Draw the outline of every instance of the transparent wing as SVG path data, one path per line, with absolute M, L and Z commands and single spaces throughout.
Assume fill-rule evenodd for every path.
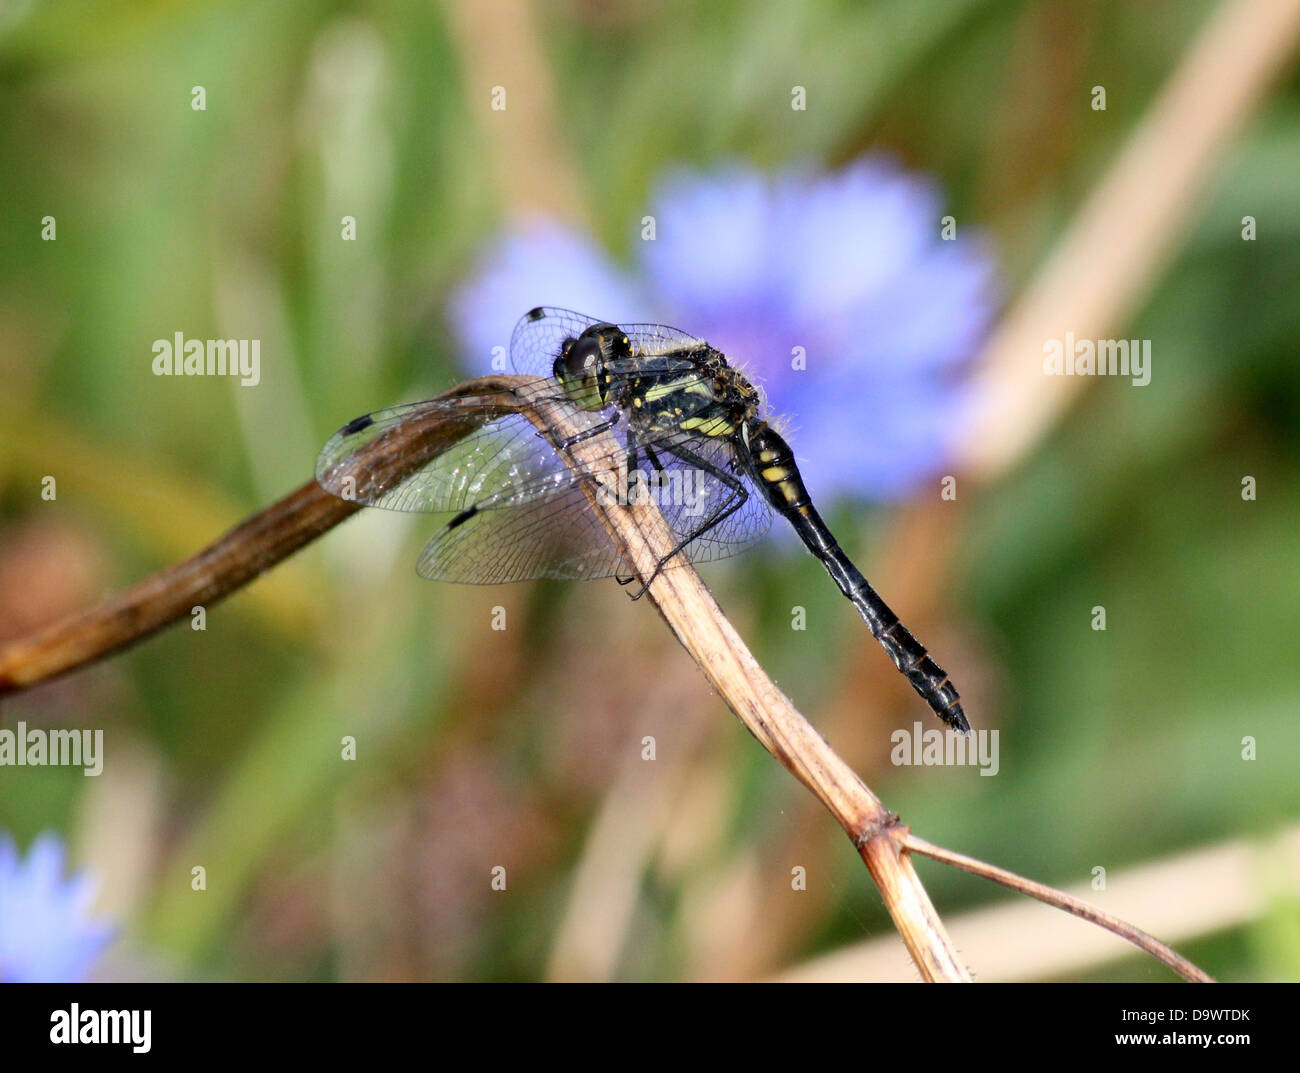
M 510 349 L 511 362 L 515 372 L 542 377 L 552 377 L 554 362 L 566 340 L 576 338 L 593 325 L 605 322 L 600 319 L 565 309 L 543 306 L 531 310 L 520 319 L 512 334 Z M 619 325 L 627 335 L 637 358 L 661 356 L 676 351 L 691 351 L 708 345 L 702 340 L 672 327 L 656 324 Z
M 571 477 L 566 486 L 553 488 L 548 496 L 504 510 L 484 510 L 460 521 L 452 520 L 425 545 L 417 564 L 417 572 L 425 578 L 469 584 L 496 584 L 539 578 L 586 580 L 629 573 L 620 553 L 590 505 L 577 478 Z
M 456 400 L 434 400 L 394 407 L 358 417 L 331 436 L 317 458 L 316 477 L 323 488 L 341 498 L 391 510 L 434 513 L 459 511 L 476 502 L 496 496 L 504 489 L 513 489 L 521 500 L 546 494 L 549 488 L 565 484 L 569 474 L 563 462 L 527 418 L 520 414 L 489 416 L 497 411 L 494 399 L 484 398 L 481 408 L 483 424 L 429 462 L 394 482 L 384 482 L 369 461 L 380 438 L 398 431 L 417 431 L 423 423 L 433 427 L 447 421 L 472 419 L 476 408 L 473 397 Z M 518 392 L 526 402 L 528 395 L 555 395 L 555 382 L 540 382 Z M 569 418 L 580 428 L 591 427 L 602 416 L 574 409 Z M 507 500 L 498 497 L 496 505 L 509 505 Z
M 696 563 L 722 559 L 745 550 L 765 536 L 772 522 L 772 512 L 762 491 L 758 489 L 726 440 L 698 438 L 652 441 L 645 452 L 653 455 L 659 466 L 638 463 L 642 472 L 658 477 L 659 491 L 655 499 L 669 524 L 681 541 L 691 537 L 681 553 L 688 560 Z
M 542 377 L 552 377 L 554 362 L 566 340 L 580 336 L 584 330 L 602 321 L 570 310 L 551 307 L 536 307 L 524 315 L 517 323 L 513 331 L 510 344 L 510 359 L 515 372 Z
M 419 559 L 418 572 L 427 578 L 473 584 L 493 584 L 545 577 L 574 581 L 632 574 L 583 489 L 581 481 L 596 479 L 593 471 L 583 475 L 571 474 L 524 503 L 514 499 L 504 511 L 499 502 L 482 502 L 453 519 L 428 542 Z M 626 446 L 606 460 L 610 468 L 599 473 L 603 494 L 620 503 L 650 495 L 683 546 L 665 569 L 687 562 L 713 561 L 738 553 L 760 539 L 771 524 L 771 513 L 760 491 L 734 466 L 730 447 L 721 440 L 700 444 L 682 439 L 681 443 L 662 440 L 637 446 L 637 470 L 631 470 Z
M 704 340 L 672 327 L 660 324 L 640 323 L 636 324 L 620 325 L 630 341 L 635 355 L 646 357 L 657 357 L 671 352 L 686 351 L 695 351 L 709 346 Z
M 374 412 L 351 421 L 332 436 L 317 458 L 316 480 L 327 491 L 343 499 L 389 510 L 428 513 L 455 513 L 473 507 L 483 511 L 511 507 L 562 491 L 572 483 L 573 473 L 531 421 L 521 413 L 485 417 L 483 425 L 463 437 L 426 464 L 392 481 L 381 476 L 389 469 L 386 456 L 373 460 L 377 442 L 389 433 L 406 432 L 427 423 L 431 428 L 448 420 L 465 420 L 474 413 L 473 397 L 463 397 L 458 404 L 438 399 Z M 591 467 L 598 473 L 621 467 L 626 450 L 626 420 L 617 412 L 584 411 L 570 405 L 566 417 L 579 433 L 604 422 L 613 434 L 611 451 L 594 459 Z M 482 404 L 485 414 L 495 409 L 495 396 Z M 550 394 L 553 384 L 539 388 Z

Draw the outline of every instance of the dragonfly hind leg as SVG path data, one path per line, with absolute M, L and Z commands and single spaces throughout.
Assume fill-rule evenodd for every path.
M 731 491 L 732 495 L 713 512 L 701 525 L 679 541 L 672 550 L 658 560 L 650 576 L 630 599 L 637 600 L 641 598 L 666 565 L 693 541 L 717 526 L 743 506 L 749 500 L 749 493 L 738 478 L 679 444 L 670 446 L 664 445 L 662 449 L 680 460 L 696 467 L 721 482 Z M 664 467 L 652 450 L 646 445 L 645 450 L 655 468 L 662 472 Z

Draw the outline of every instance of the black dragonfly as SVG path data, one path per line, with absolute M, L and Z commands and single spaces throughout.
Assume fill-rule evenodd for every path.
M 516 372 L 535 378 L 519 393 L 562 403 L 579 433 L 555 446 L 520 413 L 493 416 L 433 460 L 394 482 L 366 481 L 361 450 L 378 437 L 407 422 L 427 420 L 453 408 L 461 416 L 474 400 L 432 400 L 383 410 L 351 420 L 330 439 L 319 454 L 316 477 L 335 496 L 386 509 L 451 514 L 450 520 L 425 544 L 416 568 L 424 578 L 489 585 L 536 578 L 631 580 L 633 573 L 583 490 L 589 479 L 629 502 L 651 495 L 678 540 L 636 595 L 640 596 L 660 571 L 680 563 L 716 560 L 740 552 L 764 536 L 774 511 L 786 518 L 858 611 L 889 656 L 943 722 L 962 733 L 970 730 L 956 689 L 945 673 L 850 561 L 813 505 L 787 441 L 765 420 L 763 398 L 745 376 L 705 341 L 661 324 L 613 324 L 563 309 L 539 306 L 523 316 L 512 334 L 509 356 Z M 576 442 L 608 432 L 617 448 L 588 471 L 569 465 L 558 455 Z

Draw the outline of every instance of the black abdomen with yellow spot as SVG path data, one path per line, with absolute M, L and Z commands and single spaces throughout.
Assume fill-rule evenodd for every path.
M 813 505 L 787 442 L 765 422 L 756 422 L 747 435 L 748 454 L 755 471 L 753 475 L 773 508 L 791 523 L 811 553 L 820 560 L 843 594 L 851 601 L 898 669 L 906 676 L 916 691 L 945 723 L 964 733 L 971 729 L 959 702 L 958 692 L 946 674 L 865 579 L 838 544 Z

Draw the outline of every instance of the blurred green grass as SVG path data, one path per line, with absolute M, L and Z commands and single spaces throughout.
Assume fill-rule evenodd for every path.
M 8 397 L 0 407 L 0 546 L 39 521 L 92 541 L 106 557 L 97 589 L 7 596 L 65 611 L 180 557 L 308 476 L 324 437 L 355 413 L 441 390 L 460 376 L 442 321 L 442 301 L 505 212 L 476 110 L 485 91 L 446 8 L 378 4 L 95 5 L 89 14 L 45 6 L 0 29 L 0 369 Z M 106 727 L 109 744 L 146 742 L 166 775 L 166 807 L 148 831 L 159 860 L 133 904 L 130 938 L 184 976 L 540 977 L 584 833 L 625 750 L 636 748 L 665 666 L 684 661 L 651 613 L 607 585 L 467 590 L 415 583 L 411 565 L 428 528 L 410 520 L 359 518 L 210 615 L 206 633 L 179 628 L 91 672 L 4 705 L 3 719 Z M 907 699 L 858 728 L 866 777 L 923 837 L 1057 884 L 1222 838 L 1266 835 L 1300 815 L 1298 701 L 1300 373 L 1300 201 L 1300 85 L 1292 76 L 1226 156 L 1194 231 L 1125 335 L 1154 339 L 1153 387 L 1098 383 L 1043 445 L 967 510 L 941 631 L 979 653 L 993 709 L 971 715 L 1002 730 L 1001 774 L 891 768 L 884 725 L 911 725 Z M 658 172 L 735 154 L 773 165 L 802 156 L 833 163 L 883 143 L 941 181 L 957 214 L 991 229 L 1014 293 L 1129 133 L 1210 9 L 1210 4 L 809 4 L 792 28 L 786 5 L 571 3 L 535 13 L 564 143 L 590 220 L 615 250 Z M 639 979 L 701 971 L 691 924 L 701 892 L 756 860 L 762 884 L 789 884 L 784 846 L 804 844 L 805 793 L 742 732 L 700 680 L 692 701 L 715 724 L 687 763 L 716 796 L 718 826 L 678 871 L 652 860 L 618 972 Z M 875 657 L 816 563 L 766 550 L 705 574 L 779 684 L 814 721 Z M 783 958 L 798 958 L 890 927 L 855 857 L 827 819 L 814 825 L 835 889 L 784 920 Z M 256 391 L 149 374 L 151 340 L 176 332 L 263 338 L 263 386 Z M 1197 947 L 1207 970 L 1226 979 L 1300 978 L 1295 905 Z M 74 832 L 88 781 L 70 773 L 0 770 L 0 824 L 24 842 L 46 826 Z M 928 868 L 926 884 L 945 913 L 1001 897 L 964 876 Z M 846 545 L 866 551 L 890 524 L 881 511 L 843 519 Z M 511 897 L 491 898 L 485 870 L 510 847 Z M 791 118 L 788 85 L 809 86 L 808 122 Z M 43 504 L 33 489 L 51 471 L 60 478 L 58 503 Z M 362 741 L 356 765 L 337 761 L 343 733 Z M 336 241 L 342 214 L 359 217 L 358 242 Z M 190 894 L 193 863 L 210 870 L 210 894 Z M 788 630 L 791 604 L 810 606 L 808 631 Z M 1108 111 L 1088 110 L 1088 89 L 1108 86 Z M 1259 501 L 1241 502 L 1240 477 L 1258 477 Z M 1108 607 L 1107 632 L 1087 628 L 1092 605 Z M 43 215 L 58 217 L 58 242 L 39 241 Z M 1259 241 L 1241 242 L 1240 217 L 1259 219 Z M 1096 978 L 1150 977 L 1127 962 Z M 1259 739 L 1258 760 L 1238 760 L 1244 735 Z M 194 84 L 207 87 L 207 112 L 189 109 Z M 511 618 L 504 634 L 487 628 L 496 605 Z M 595 683 L 614 651 L 620 681 Z

